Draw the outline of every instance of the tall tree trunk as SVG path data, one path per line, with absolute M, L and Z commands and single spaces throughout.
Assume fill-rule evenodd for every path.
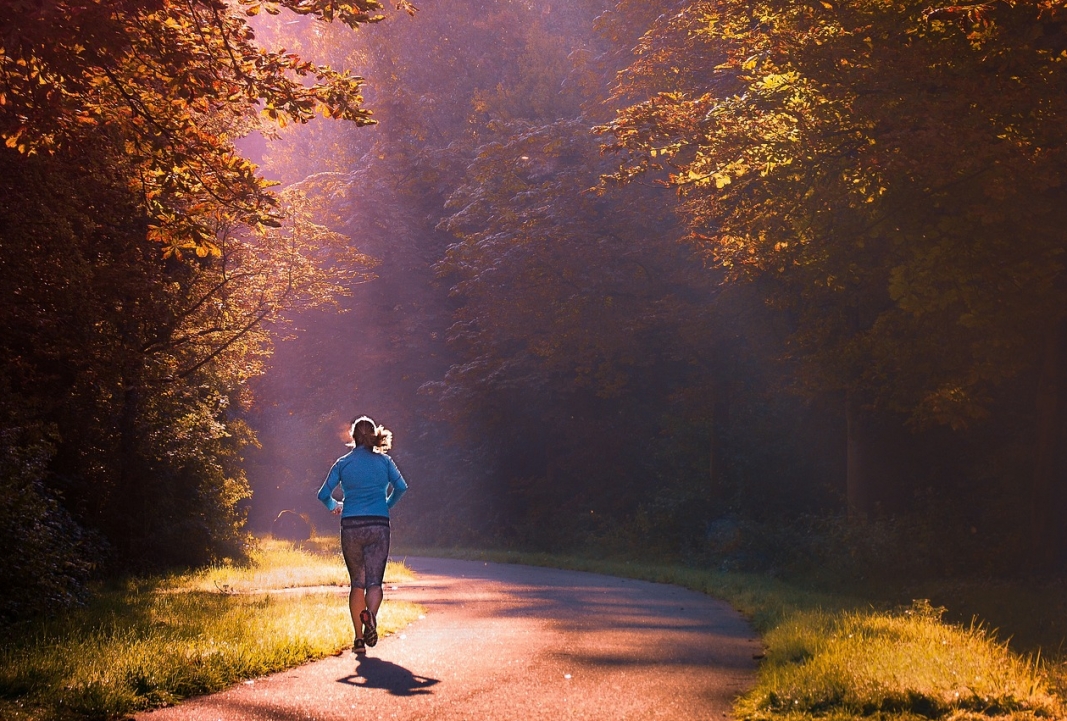
M 708 440 L 709 458 L 708 462 L 709 484 L 709 495 L 713 510 L 717 512 L 725 510 L 726 500 L 726 490 L 724 486 L 721 439 L 721 433 L 728 423 L 728 414 L 729 408 L 725 401 L 715 400 L 709 403 Z
M 116 496 L 114 500 L 114 509 L 118 514 L 116 525 L 121 536 L 114 541 L 121 544 L 127 561 L 134 561 L 141 553 L 150 529 L 146 526 L 149 522 L 145 507 L 146 495 L 140 487 L 137 471 L 138 445 L 137 423 L 140 401 L 140 390 L 127 380 L 124 390 L 122 410 L 117 426 L 119 438 L 118 479 Z
M 1047 335 L 1038 383 L 1036 405 L 1036 433 L 1035 464 L 1031 498 L 1031 544 L 1032 558 L 1037 570 L 1045 571 L 1062 570 L 1067 553 L 1064 525 L 1067 521 L 1067 469 L 1064 450 L 1067 445 L 1067 358 L 1067 316 L 1052 324 Z
M 846 395 L 846 426 L 847 430 L 846 463 L 846 490 L 848 517 L 854 520 L 865 520 L 870 513 L 872 494 L 872 467 L 870 453 L 869 424 L 855 392 L 849 391 Z

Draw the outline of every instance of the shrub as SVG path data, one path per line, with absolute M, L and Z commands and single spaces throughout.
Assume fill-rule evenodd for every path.
M 22 427 L 0 430 L 0 618 L 11 621 L 76 603 L 84 598 L 87 580 L 100 545 L 65 512 L 44 482 L 46 466 L 55 451 L 43 429 Z

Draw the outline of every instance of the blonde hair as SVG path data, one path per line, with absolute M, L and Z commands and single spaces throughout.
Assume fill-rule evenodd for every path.
M 363 446 L 374 452 L 383 453 L 391 449 L 392 439 L 392 432 L 381 426 L 376 425 L 373 420 L 365 415 L 354 420 L 351 425 L 351 432 L 354 447 Z

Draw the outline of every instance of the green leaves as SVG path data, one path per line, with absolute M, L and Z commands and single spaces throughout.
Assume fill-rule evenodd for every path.
M 632 64 L 625 83 L 650 88 L 649 98 L 624 106 L 613 121 L 598 129 L 624 163 L 611 179 L 625 183 L 638 174 L 667 170 L 664 181 L 678 189 L 691 232 L 734 280 L 772 280 L 775 302 L 791 309 L 799 320 L 793 343 L 812 389 L 861 388 L 881 407 L 909 413 L 916 422 L 964 425 L 980 415 L 992 388 L 1017 374 L 1026 348 L 1039 344 L 1039 315 L 1063 308 L 1065 290 L 1049 279 L 1062 271 L 1063 239 L 1053 228 L 1064 219 L 1067 145 L 1067 71 L 1052 59 L 1058 50 L 1035 43 L 1035 26 L 1051 29 L 1064 19 L 1062 6 L 1006 3 L 932 9 L 920 2 L 891 5 L 866 1 L 821 8 L 784 2 L 746 3 L 692 1 L 671 19 L 658 21 L 642 41 L 642 56 Z M 691 69 L 682 83 L 662 69 L 706 57 L 702 74 Z

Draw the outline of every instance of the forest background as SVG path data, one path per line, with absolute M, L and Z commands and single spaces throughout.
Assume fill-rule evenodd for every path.
M 998 576 L 1061 573 L 1067 560 L 1067 311 L 1064 271 L 1067 6 L 1054 0 L 938 7 L 927 2 L 530 2 L 460 0 L 386 12 L 375 2 L 6 2 L 0 58 L 0 264 L 0 484 L 0 612 L 11 618 L 80 599 L 91 576 L 236 558 L 283 507 L 329 522 L 313 494 L 342 447 L 352 414 L 367 413 L 396 432 L 395 459 L 414 487 L 395 518 L 397 536 L 421 545 L 489 545 L 681 558 L 722 567 L 840 576 Z

